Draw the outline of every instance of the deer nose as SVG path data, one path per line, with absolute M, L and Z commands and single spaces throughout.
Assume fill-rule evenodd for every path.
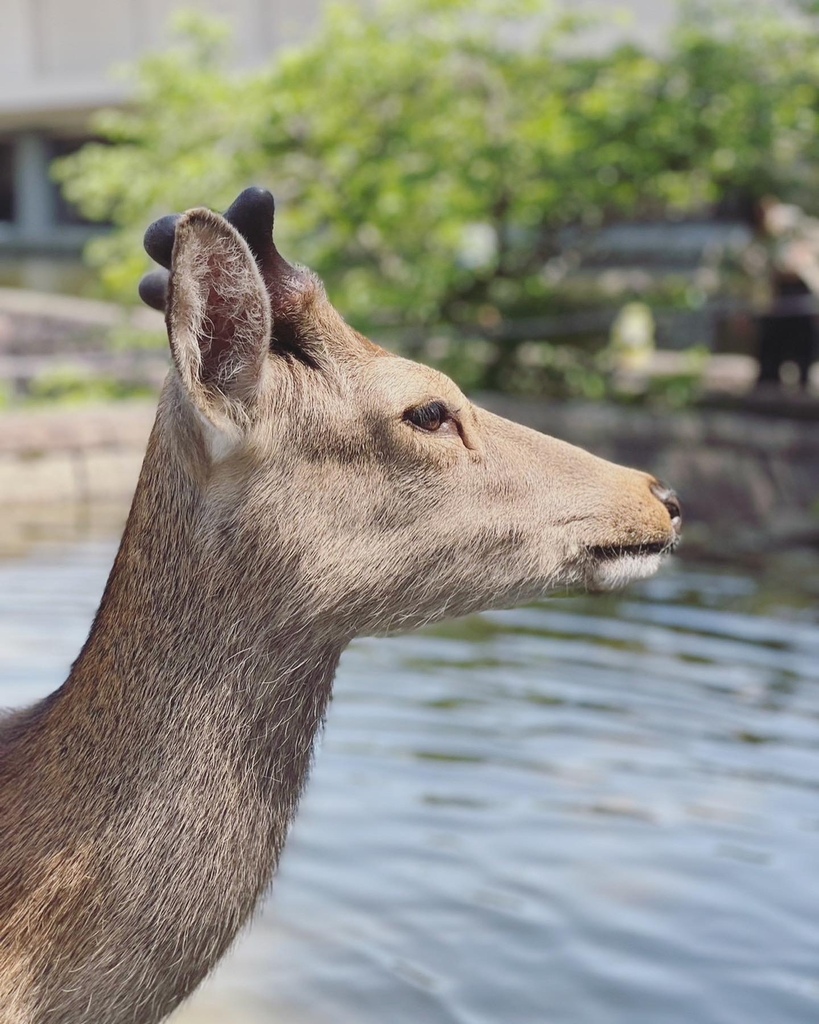
M 682 515 L 680 502 L 675 492 L 661 483 L 657 482 L 651 485 L 652 492 L 658 500 L 662 502 L 669 514 L 672 528 L 677 536 L 681 534 L 682 520 Z

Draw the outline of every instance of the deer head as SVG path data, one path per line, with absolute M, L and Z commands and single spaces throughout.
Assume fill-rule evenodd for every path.
M 146 287 L 148 301 L 164 306 L 175 369 L 167 386 L 166 403 L 174 409 L 172 430 L 197 441 L 186 453 L 189 474 L 200 483 L 207 533 L 238 552 L 286 552 L 292 570 L 289 599 L 343 637 L 389 631 L 483 608 L 510 606 L 564 587 L 609 588 L 652 573 L 680 536 L 680 511 L 673 494 L 648 475 L 612 464 L 478 408 L 442 373 L 386 352 L 349 327 L 329 302 L 320 282 L 310 271 L 287 264 L 273 244 L 273 197 L 260 190 L 247 190 L 224 217 L 201 208 L 159 225 L 145 246 L 171 267 L 168 289 L 161 278 Z

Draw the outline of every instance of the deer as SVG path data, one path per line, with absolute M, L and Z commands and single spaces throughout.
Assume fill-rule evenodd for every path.
M 442 373 L 385 351 L 346 324 L 313 273 L 282 258 L 273 239 L 274 197 L 263 189 L 247 189 L 223 216 L 201 207 L 155 221 L 146 234 L 146 248 L 160 266 L 140 286 L 144 301 L 164 311 L 172 359 L 123 536 L 90 633 L 64 684 L 43 701 L 5 717 L 0 728 L 0 1018 L 3 1024 L 154 1024 L 164 1019 L 208 974 L 253 912 L 274 874 L 307 777 L 342 651 L 354 638 L 408 630 L 448 617 L 521 604 L 566 587 L 606 590 L 653 574 L 681 537 L 681 511 L 675 494 L 647 473 L 620 466 L 483 410 Z

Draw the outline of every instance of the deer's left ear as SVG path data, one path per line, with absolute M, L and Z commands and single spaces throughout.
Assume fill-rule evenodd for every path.
M 248 244 L 235 228 L 221 216 L 203 208 L 187 212 L 176 225 L 166 312 L 166 321 L 173 359 L 183 384 L 193 402 L 206 417 L 216 424 L 223 416 L 246 411 L 252 406 L 258 393 L 271 338 L 271 317 L 270 298 Z

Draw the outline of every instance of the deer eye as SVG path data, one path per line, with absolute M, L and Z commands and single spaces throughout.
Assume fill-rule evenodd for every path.
M 406 422 L 419 429 L 432 433 L 439 431 L 448 424 L 455 426 L 453 416 L 445 404 L 440 401 L 434 401 L 427 404 L 410 408 L 405 412 L 403 417 Z

